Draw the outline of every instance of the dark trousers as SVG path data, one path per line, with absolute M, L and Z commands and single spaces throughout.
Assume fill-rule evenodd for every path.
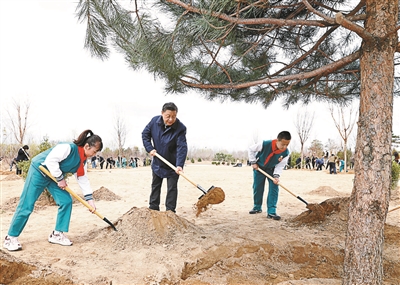
M 167 193 L 165 202 L 166 210 L 170 210 L 174 212 L 176 211 L 177 198 L 178 192 L 177 185 L 179 177 L 177 174 L 172 177 L 167 178 Z M 153 210 L 160 210 L 160 199 L 161 189 L 163 178 L 159 177 L 153 171 L 152 176 L 151 192 L 149 202 L 149 208 Z
M 334 162 L 329 162 L 330 171 L 329 169 L 331 175 L 333 172 L 334 174 L 338 173 L 336 171 L 336 163 Z

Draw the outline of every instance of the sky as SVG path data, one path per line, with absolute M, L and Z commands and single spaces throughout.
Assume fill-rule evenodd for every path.
M 125 147 L 142 147 L 141 132 L 152 117 L 161 114 L 161 106 L 167 102 L 174 102 L 178 107 L 178 118 L 187 126 L 187 139 L 189 148 L 196 149 L 210 148 L 214 150 L 240 151 L 245 150 L 256 141 L 274 139 L 280 131 L 285 130 L 292 132 L 291 148 L 299 150 L 300 146 L 294 123 L 299 113 L 314 115 L 314 122 L 308 143 L 317 138 L 324 144 L 330 139 L 340 142 L 340 137 L 329 112 L 328 104 L 314 103 L 308 106 L 296 105 L 285 110 L 279 100 L 266 109 L 259 104 L 252 104 L 232 102 L 208 101 L 193 91 L 180 95 L 166 94 L 162 80 L 155 80 L 153 76 L 145 71 L 132 71 L 125 62 L 121 54 L 112 53 L 109 59 L 104 61 L 91 57 L 89 51 L 84 49 L 84 42 L 86 26 L 78 22 L 75 12 L 77 0 L 0 0 L 0 109 L 1 129 L 8 128 L 8 112 L 13 111 L 13 101 L 30 102 L 28 141 L 40 142 L 45 135 L 55 141 L 70 141 L 78 136 L 83 130 L 88 129 L 101 136 L 105 147 L 115 148 L 117 144 L 115 136 L 115 123 L 117 115 L 125 122 L 127 131 Z M 393 132 L 400 135 L 400 115 L 393 119 Z M 394 104 L 394 114 L 399 114 L 400 101 L 398 97 Z M 2 143 L 16 142 L 2 132 Z M 352 143 L 354 148 L 355 133 Z

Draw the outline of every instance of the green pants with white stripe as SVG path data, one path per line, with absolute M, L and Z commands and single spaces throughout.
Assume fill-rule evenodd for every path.
M 257 170 L 253 170 L 253 202 L 254 200 L 253 210 L 262 210 L 263 199 L 265 184 L 266 179 L 268 179 L 268 186 L 269 188 L 266 202 L 267 210 L 267 214 L 276 214 L 276 210 L 278 199 L 279 190 L 279 186 L 274 183 L 263 174 Z M 263 170 L 269 174 L 269 175 L 273 176 L 273 169 Z
M 11 236 L 18 237 L 23 230 L 34 208 L 35 203 L 46 187 L 53 197 L 58 207 L 59 205 L 56 223 L 55 230 L 68 233 L 70 221 L 73 201 L 70 194 L 66 191 L 59 188 L 57 184 L 34 167 L 32 165 L 29 169 L 22 193 L 20 197 L 20 200 L 13 217 L 11 223 L 8 233 Z

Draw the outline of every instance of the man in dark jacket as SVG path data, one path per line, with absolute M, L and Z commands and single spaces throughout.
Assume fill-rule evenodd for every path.
M 142 135 L 142 139 L 144 147 L 149 154 L 153 157 L 152 166 L 152 177 L 151 192 L 149 202 L 149 208 L 153 210 L 160 210 L 160 196 L 163 178 L 167 178 L 167 194 L 165 203 L 166 209 L 175 212 L 176 208 L 178 191 L 177 185 L 180 172 L 183 172 L 183 168 L 185 163 L 187 154 L 186 127 L 177 117 L 178 108 L 174 103 L 170 102 L 164 104 L 162 108 L 161 115 L 153 117 L 143 130 Z M 155 156 L 156 152 L 172 164 L 176 166 L 176 171 L 167 165 Z
M 29 159 L 29 153 L 28 155 L 27 150 L 29 150 L 29 146 L 27 145 L 25 145 L 19 149 L 18 152 L 16 160 L 15 158 L 16 164 L 16 174 L 18 175 L 22 174 L 22 170 L 18 167 L 18 163 L 24 161 L 28 161 Z

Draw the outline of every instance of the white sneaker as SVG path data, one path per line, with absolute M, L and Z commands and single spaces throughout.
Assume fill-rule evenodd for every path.
M 59 244 L 65 246 L 71 246 L 73 243 L 65 236 L 63 232 L 57 232 L 53 231 L 50 235 L 48 239 L 49 242 L 55 244 Z
M 3 247 L 10 251 L 14 251 L 21 250 L 22 248 L 21 244 L 19 242 L 17 237 L 11 237 L 7 235 L 5 238 L 4 242 Z

